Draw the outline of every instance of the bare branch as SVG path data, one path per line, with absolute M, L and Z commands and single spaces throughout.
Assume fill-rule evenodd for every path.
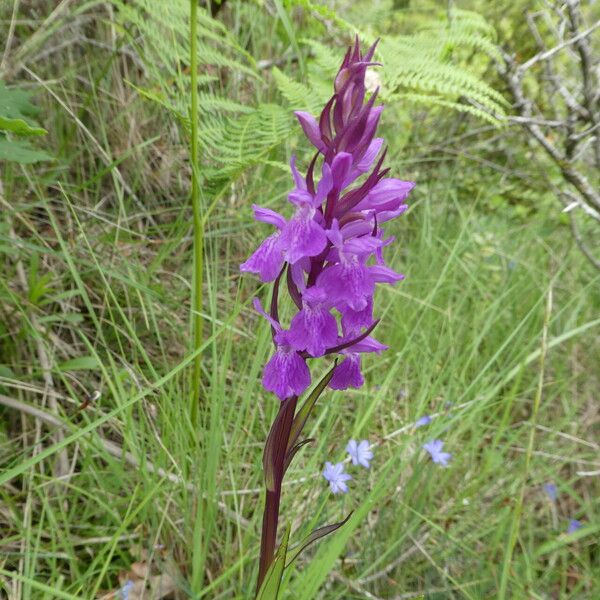
M 525 96 L 522 83 L 522 73 L 513 57 L 505 52 L 504 57 L 506 65 L 505 77 L 510 90 L 516 102 L 516 108 L 523 120 L 523 125 L 552 159 L 562 172 L 564 178 L 578 190 L 585 202 L 595 209 L 600 211 L 600 193 L 593 187 L 585 176 L 573 166 L 566 155 L 560 152 L 544 133 L 540 126 L 535 123 L 532 114 L 533 102 Z
M 535 55 L 525 63 L 518 68 L 523 72 L 526 71 L 538 62 L 547 60 L 565 48 L 577 43 L 588 36 L 600 26 L 600 20 L 599 20 L 586 30 L 577 34 L 577 35 L 564 41 L 556 46 L 544 52 Z

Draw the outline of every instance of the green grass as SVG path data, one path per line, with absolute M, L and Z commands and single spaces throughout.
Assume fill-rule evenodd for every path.
M 136 96 L 122 81 L 132 68 L 118 52 L 85 47 L 30 67 L 49 82 L 38 89 L 43 118 L 58 163 L 3 168 L 0 228 L 0 394 L 20 403 L 21 411 L 0 402 L 0 591 L 10 598 L 91 598 L 118 588 L 134 563 L 149 563 L 152 576 L 168 574 L 179 598 L 251 598 L 257 571 L 262 498 L 261 452 L 279 403 L 260 388 L 260 371 L 271 350 L 269 327 L 252 309 L 252 296 L 267 294 L 252 277 L 239 275 L 238 265 L 266 233 L 251 220 L 251 202 L 282 206 L 291 180 L 276 164 L 286 160 L 291 148 L 282 147 L 236 181 L 215 204 L 205 230 L 202 374 L 204 389 L 196 428 L 191 424 L 189 406 L 194 353 L 190 353 L 189 322 L 193 256 L 186 141 L 167 114 Z M 355 513 L 342 529 L 308 549 L 288 572 L 283 599 L 412 598 L 597 598 L 600 589 L 598 476 L 577 474 L 600 469 L 597 436 L 600 344 L 600 277 L 578 252 L 565 227 L 541 210 L 523 220 L 488 209 L 498 175 L 464 160 L 427 165 L 419 159 L 418 144 L 393 147 L 395 122 L 387 119 L 384 133 L 392 140 L 393 174 L 419 180 L 408 212 L 388 230 L 398 238 L 387 254 L 390 266 L 407 274 L 405 282 L 379 291 L 376 309 L 383 319 L 375 334 L 391 349 L 365 361 L 367 384 L 359 390 L 325 393 L 305 431 L 317 441 L 303 449 L 288 472 L 283 495 L 283 520 L 292 524 L 292 545 L 314 528 Z M 331 497 L 320 473 L 324 460 L 341 460 L 350 437 L 379 442 L 371 471 L 354 470 L 350 495 Z M 279 28 L 286 45 L 293 25 L 256 18 L 251 27 L 253 57 L 277 55 L 268 37 Z M 432 464 L 419 447 L 437 436 L 454 456 L 447 470 Z M 51 413 L 54 401 L 64 434 L 32 417 L 31 408 Z M 481 181 L 476 199 L 456 184 L 467 168 Z M 558 484 L 559 501 L 551 505 L 541 488 L 549 480 Z M 583 521 L 585 527 L 572 537 L 564 534 L 570 517 Z M 411 426 L 421 415 L 440 413 L 428 427 Z M 60 455 L 67 458 L 68 471 L 56 477 Z M 329 367 L 324 360 L 312 371 L 314 380 Z M 39 351 L 48 357 L 51 369 L 44 374 Z M 111 27 L 102 25 L 95 33 L 110 39 Z M 236 28 L 248 13 L 237 7 Z M 26 285 L 19 280 L 18 264 L 26 272 Z

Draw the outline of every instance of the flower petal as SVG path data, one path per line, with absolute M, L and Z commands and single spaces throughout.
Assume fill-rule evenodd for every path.
M 388 211 L 397 210 L 406 198 L 415 185 L 415 182 L 404 181 L 394 178 L 384 178 L 375 185 L 369 192 L 366 197 L 355 206 L 353 210 L 366 210 L 373 209 L 379 211 Z
M 342 328 L 345 337 L 349 337 L 358 332 L 363 328 L 369 327 L 373 322 L 373 302 L 372 297 L 368 297 L 367 302 L 364 308 L 360 310 L 355 310 L 346 304 L 340 307 Z
M 292 320 L 289 331 L 289 341 L 292 347 L 299 351 L 306 350 L 311 356 L 316 357 L 322 356 L 328 348 L 334 347 L 337 343 L 338 337 L 338 328 L 336 319 L 328 310 L 322 306 L 312 307 L 304 303 L 302 310 L 297 313 Z
M 301 209 L 294 218 L 289 221 L 281 234 L 280 244 L 284 251 L 285 259 L 292 264 L 305 257 L 315 256 L 321 253 L 324 249 L 327 243 L 327 237 L 324 230 L 312 217 L 311 211 Z
M 360 367 L 361 365 L 360 356 L 357 354 L 351 354 L 346 357 L 344 361 L 337 366 L 334 371 L 333 376 L 329 384 L 332 389 L 340 390 L 344 390 L 349 387 L 360 388 L 364 383 L 364 379 L 361 373 Z
M 274 393 L 278 396 L 280 400 L 284 400 L 295 395 L 298 396 L 310 385 L 311 379 L 309 370 L 304 359 L 296 352 L 290 349 L 279 347 L 275 353 L 267 363 L 264 368 L 262 381 L 264 388 Z
M 296 111 L 295 113 L 305 134 L 312 144 L 320 151 L 324 153 L 326 151 L 326 147 L 321 137 L 321 133 L 317 121 L 310 113 L 302 111 Z
M 255 220 L 263 222 L 273 225 L 279 229 L 282 229 L 286 223 L 286 219 L 280 214 L 270 209 L 254 204 L 252 206 L 254 212 Z
M 240 265 L 241 272 L 252 272 L 258 274 L 263 282 L 267 282 L 275 280 L 279 274 L 283 265 L 284 261 L 280 238 L 280 233 L 276 232 L 265 239 L 257 249 L 245 262 Z

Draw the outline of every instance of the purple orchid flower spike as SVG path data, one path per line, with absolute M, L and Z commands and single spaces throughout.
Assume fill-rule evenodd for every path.
M 263 463 L 267 487 L 259 575 L 259 588 L 275 555 L 282 479 L 291 460 L 303 443 L 299 436 L 306 420 L 304 408 L 296 414 L 298 398 L 312 382 L 308 363 L 315 358 L 336 355 L 337 361 L 305 402 L 311 411 L 319 394 L 328 387 L 338 390 L 363 386 L 362 361 L 365 354 L 379 354 L 387 348 L 370 335 L 378 322 L 374 317 L 374 293 L 379 284 L 394 284 L 404 277 L 385 264 L 384 251 L 394 240 L 386 236 L 382 226 L 407 210 L 406 200 L 415 183 L 390 177 L 384 163 L 387 151 L 382 137 L 376 137 L 384 106 L 377 104 L 378 90 L 368 95 L 365 84 L 366 68 L 379 64 L 374 61 L 377 42 L 364 53 L 357 39 L 346 53 L 333 83 L 333 94 L 318 116 L 299 111 L 295 116 L 315 153 L 302 173 L 293 156 L 290 163 L 293 187 L 287 196 L 293 211 L 281 214 L 265 207 L 253 206 L 255 219 L 273 228 L 266 238 L 240 267 L 241 271 L 255 273 L 264 282 L 273 282 L 270 308 L 267 313 L 258 302 L 255 307 L 270 322 L 275 350 L 264 367 L 262 381 L 265 389 L 274 393 L 281 402 L 266 445 Z M 343 465 L 327 464 L 324 473 L 334 493 L 346 492 L 349 475 L 343 472 Z M 279 317 L 280 286 L 285 283 L 295 311 L 284 325 Z M 364 441 L 348 450 L 358 463 L 368 467 L 372 455 Z M 440 450 L 431 457 L 442 465 L 451 456 Z

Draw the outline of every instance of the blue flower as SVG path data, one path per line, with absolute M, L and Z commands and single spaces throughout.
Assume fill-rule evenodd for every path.
M 135 584 L 134 583 L 131 579 L 128 579 L 124 585 L 123 585 L 119 591 L 120 593 L 120 597 L 124 600 L 128 600 L 129 596 L 129 594 L 132 590 Z
M 373 453 L 370 448 L 369 442 L 367 440 L 363 440 L 358 443 L 352 439 L 347 444 L 346 450 L 350 456 L 353 465 L 360 465 L 368 469 L 370 466 L 369 462 L 373 457 Z
M 571 534 L 582 528 L 582 524 L 579 520 L 575 519 L 571 519 L 569 522 L 568 528 L 567 530 L 567 534 Z
M 330 462 L 326 462 L 323 472 L 323 476 L 329 483 L 330 488 L 333 494 L 342 493 L 348 493 L 348 488 L 345 482 L 352 479 L 350 475 L 344 472 L 344 467 L 343 463 L 338 463 L 334 465 Z
M 448 463 L 452 456 L 452 454 L 442 451 L 443 446 L 444 442 L 440 440 L 432 440 L 421 447 L 427 451 L 430 455 L 433 462 L 440 465 L 444 466 L 448 466 Z
M 543 488 L 545 492 L 549 498 L 552 502 L 555 502 L 558 494 L 556 485 L 555 484 L 550 482 L 543 485 Z
M 415 428 L 417 428 L 428 425 L 432 422 L 432 418 L 428 415 L 426 415 L 421 417 L 417 420 L 415 424 Z

